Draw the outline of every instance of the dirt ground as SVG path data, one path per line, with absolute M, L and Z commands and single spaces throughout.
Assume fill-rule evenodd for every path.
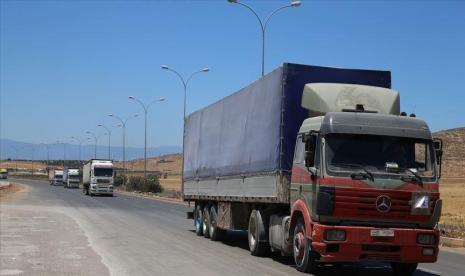
M 9 196 L 9 195 L 13 193 L 18 192 L 24 189 L 25 188 L 21 185 L 12 183 L 9 187 L 1 189 L 0 190 L 0 198 L 4 199 L 5 198 Z

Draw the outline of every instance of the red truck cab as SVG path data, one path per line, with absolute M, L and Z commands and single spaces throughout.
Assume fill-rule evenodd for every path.
M 440 173 L 441 141 L 434 140 L 426 123 L 418 118 L 398 113 L 398 101 L 393 100 L 389 108 L 392 112 L 383 112 L 373 101 L 369 107 L 359 104 L 355 110 L 344 110 L 311 117 L 303 123 L 297 139 L 291 179 L 291 223 L 289 235 L 292 239 L 293 253 L 298 270 L 311 271 L 320 263 L 371 261 L 389 261 L 394 272 L 399 275 L 408 275 L 414 272 L 418 263 L 437 261 L 439 234 L 437 226 L 440 217 L 442 202 L 439 196 L 438 183 Z M 321 87 L 305 87 L 315 94 Z M 325 93 L 332 89 L 340 90 L 345 85 L 325 89 Z M 382 93 L 392 93 L 386 89 Z

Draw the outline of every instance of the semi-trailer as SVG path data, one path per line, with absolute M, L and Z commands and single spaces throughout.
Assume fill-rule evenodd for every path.
M 367 261 L 384 261 L 390 263 L 395 274 L 408 275 L 414 272 L 418 263 L 437 261 L 439 234 L 437 226 L 440 216 L 442 203 L 438 190 L 442 149 L 442 141 L 433 139 L 427 124 L 422 120 L 400 111 L 400 100 L 398 92 L 391 89 L 391 73 L 386 71 L 333 68 L 285 63 L 274 71 L 235 93 L 188 116 L 185 122 L 182 189 L 184 201 L 195 202 L 194 210 L 187 217 L 194 219 L 195 233 L 217 241 L 228 230 L 247 230 L 249 248 L 252 255 L 263 255 L 270 251 L 293 256 L 298 271 L 311 272 L 321 264 Z
M 69 168 L 65 167 L 63 171 L 63 179 L 64 187 L 67 188 L 79 188 L 80 182 L 80 174 L 79 169 L 75 168 Z
M 92 159 L 83 165 L 83 193 L 86 195 L 91 195 L 91 196 L 99 194 L 102 195 L 108 195 L 113 196 L 114 173 L 113 172 L 113 160 L 108 160 Z
M 54 185 L 55 186 L 59 185 L 63 185 L 63 170 L 51 169 L 48 172 L 49 177 L 49 181 L 50 185 Z

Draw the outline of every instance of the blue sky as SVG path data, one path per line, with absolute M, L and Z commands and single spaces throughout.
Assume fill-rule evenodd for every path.
M 139 105 L 126 99 L 131 95 L 147 101 L 166 96 L 166 102 L 155 104 L 149 112 L 148 146 L 180 145 L 182 128 L 182 87 L 175 75 L 160 69 L 160 64 L 167 64 L 186 75 L 207 65 L 212 71 L 197 76 L 191 81 L 188 92 L 188 112 L 192 112 L 237 90 L 258 78 L 260 74 L 260 31 L 256 20 L 246 8 L 220 1 L 1 1 L 0 40 L 1 137 L 35 143 L 68 140 L 72 136 L 86 137 L 85 131 L 90 130 L 101 134 L 104 130 L 95 128 L 99 122 L 112 127 L 117 122 L 105 115 L 111 112 L 123 117 L 141 111 Z M 400 90 L 402 110 L 414 112 L 435 130 L 465 126 L 465 91 L 463 83 L 465 76 L 465 2 L 399 2 L 320 2 L 304 1 L 300 8 L 283 10 L 270 21 L 267 37 L 266 68 L 268 72 L 284 62 L 354 68 L 383 69 L 392 70 L 393 88 Z M 143 146 L 143 119 L 139 118 L 128 123 L 128 146 Z M 245 1 L 264 17 L 275 8 L 289 2 Z M 121 129 L 114 129 L 113 145 L 121 143 Z

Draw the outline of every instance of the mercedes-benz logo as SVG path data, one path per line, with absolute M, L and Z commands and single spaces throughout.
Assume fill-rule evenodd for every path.
M 380 212 L 384 213 L 389 211 L 391 208 L 392 202 L 390 197 L 385 195 L 380 195 L 382 196 L 378 196 L 375 203 L 376 205 L 376 209 Z

